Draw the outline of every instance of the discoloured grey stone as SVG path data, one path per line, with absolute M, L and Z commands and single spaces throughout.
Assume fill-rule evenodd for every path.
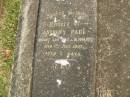
M 97 88 L 97 97 L 130 97 L 130 77 L 129 79 L 130 73 L 130 28 L 130 8 L 129 3 L 128 5 L 129 0 L 98 0 L 98 25 L 97 23 L 98 28 L 98 32 L 97 38 L 98 36 L 98 42 L 97 47 L 98 45 L 97 52 L 98 50 L 97 57 Z
M 96 0 L 79 0 L 65 0 L 41 0 L 40 3 L 37 34 L 36 41 L 34 64 L 33 80 L 32 93 L 32 97 L 94 97 L 95 87 L 94 77 L 95 73 L 95 53 L 94 53 L 96 45 L 96 25 L 96 13 Z M 77 47 L 82 46 L 79 48 Z
M 54 96 L 61 97 L 59 96 L 72 97 L 70 96 L 77 97 L 130 97 L 130 44 L 129 45 L 130 37 L 130 0 L 76 0 L 41 0 L 39 5 L 39 0 L 24 0 L 23 3 L 20 21 L 16 57 L 16 62 L 13 68 L 11 89 L 10 90 L 9 97 L 52 97 Z M 43 35 L 48 35 L 43 32 L 46 29 L 48 29 L 46 17 L 52 18 L 50 15 L 46 16 L 48 12 L 46 13 L 44 7 L 48 11 L 51 9 L 50 13 L 57 13 L 54 11 L 62 10 L 66 10 L 65 13 L 71 8 L 73 13 L 77 10 L 84 11 L 91 17 L 85 17 L 85 20 L 81 22 L 89 26 L 82 25 L 77 27 L 78 29 L 84 26 L 88 28 L 88 30 L 85 29 L 85 32 L 92 37 L 87 37 L 86 42 L 82 43 L 90 42 L 86 51 L 80 49 L 83 55 L 81 58 L 74 57 L 74 59 L 78 60 L 78 63 L 68 59 L 71 56 L 66 56 L 66 52 L 74 50 L 72 48 L 68 49 L 54 49 L 56 48 L 50 49 L 62 53 L 58 55 L 53 60 L 49 60 L 45 61 L 48 57 L 42 54 L 47 50 L 43 44 L 43 43 L 48 44 L 42 40 L 46 37 Z M 61 23 L 65 19 L 70 18 L 69 22 L 77 24 L 80 22 L 71 15 L 71 11 L 68 15 L 63 15 L 63 18 L 59 17 L 60 18 L 54 17 L 53 22 L 58 22 L 61 18 Z M 38 7 L 41 3 L 41 8 L 39 11 L 39 17 L 36 41 L 34 42 L 35 38 Z M 57 38 L 61 39 L 62 44 L 64 44 L 68 42 L 66 38 L 57 36 Z M 69 32 L 71 28 L 76 27 L 72 25 L 68 27 L 61 27 L 68 30 Z M 60 44 L 59 48 L 63 46 L 58 42 L 54 43 L 51 41 L 49 44 Z M 64 36 L 73 38 L 78 36 L 69 35 L 68 34 Z M 49 33 L 50 37 L 56 37 L 56 35 Z M 35 54 L 34 65 L 33 64 L 33 52 Z M 96 67 L 94 67 L 95 61 L 96 56 Z M 35 48 L 35 52 L 34 51 L 34 43 L 36 43 Z M 59 24 L 63 26 L 69 24 Z M 86 73 L 90 70 L 89 75 Z M 76 1 L 74 3 L 69 1 Z M 83 18 L 82 16 L 77 19 Z M 88 67 L 93 66 L 91 69 Z M 83 28 L 81 32 L 84 32 Z M 88 33 L 90 29 L 90 35 Z M 96 71 L 96 77 L 94 76 Z M 84 63 L 80 65 L 78 64 L 81 63 Z M 85 5 L 87 9 L 84 8 Z M 33 74 L 33 79 L 31 78 Z M 94 92 L 94 87 L 96 88 Z M 31 71 L 34 69 L 34 72 Z

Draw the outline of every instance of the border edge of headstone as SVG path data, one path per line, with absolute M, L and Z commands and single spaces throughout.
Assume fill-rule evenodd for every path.
M 20 11 L 19 20 L 18 30 L 16 42 L 15 56 L 14 60 L 13 69 L 11 75 L 10 85 L 8 95 L 8 97 L 30 97 L 31 95 L 31 89 L 32 77 L 32 73 L 33 57 L 34 45 L 36 30 L 37 20 L 37 16 L 39 4 L 39 0 L 22 0 Z

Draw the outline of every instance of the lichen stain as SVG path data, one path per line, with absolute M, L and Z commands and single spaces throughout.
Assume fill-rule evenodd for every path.
M 109 89 L 105 89 L 101 88 L 103 89 L 98 89 L 98 93 L 97 91 L 99 97 L 114 97 L 112 96 L 113 92 L 112 94 L 113 91 Z

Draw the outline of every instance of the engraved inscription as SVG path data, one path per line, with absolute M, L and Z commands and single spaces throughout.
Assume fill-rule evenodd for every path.
M 38 25 L 36 41 L 34 65 L 33 82 L 32 97 L 85 97 L 89 97 L 94 94 L 94 86 L 93 79 L 94 75 L 92 71 L 92 68 L 94 68 L 94 62 L 95 58 L 94 57 L 96 33 L 96 0 L 81 0 L 79 3 L 79 0 L 41 0 L 40 3 L 39 15 L 38 20 Z

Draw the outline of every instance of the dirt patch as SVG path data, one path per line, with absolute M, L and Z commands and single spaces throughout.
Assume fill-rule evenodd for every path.
M 0 0 L 0 20 L 3 16 L 4 12 L 4 7 L 3 0 Z

